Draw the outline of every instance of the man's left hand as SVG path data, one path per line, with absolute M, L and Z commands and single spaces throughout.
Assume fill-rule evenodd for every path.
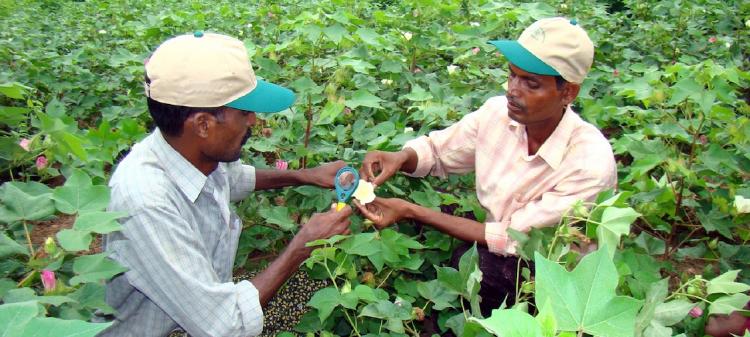
M 333 188 L 336 174 L 342 167 L 346 166 L 346 162 L 339 160 L 334 162 L 328 163 L 312 168 L 304 170 L 305 180 L 310 184 L 325 188 Z
M 376 197 L 374 201 L 363 205 L 354 198 L 353 202 L 355 205 L 366 218 L 372 221 L 378 230 L 385 228 L 407 217 L 407 214 L 409 210 L 410 203 L 401 199 L 395 198 L 384 198 Z

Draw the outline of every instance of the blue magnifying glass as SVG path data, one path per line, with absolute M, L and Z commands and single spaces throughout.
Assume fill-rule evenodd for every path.
M 337 201 L 336 210 L 339 211 L 344 207 L 354 192 L 357 188 L 359 181 L 359 175 L 357 170 L 349 166 L 339 169 L 336 175 L 334 184 L 338 202 Z

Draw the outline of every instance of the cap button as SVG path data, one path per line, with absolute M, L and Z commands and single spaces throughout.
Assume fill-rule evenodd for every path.
M 195 31 L 194 33 L 194 37 L 199 38 L 204 36 L 204 33 L 201 31 Z
M 571 19 L 570 22 L 572 25 L 577 25 L 577 23 L 578 23 L 576 19 Z

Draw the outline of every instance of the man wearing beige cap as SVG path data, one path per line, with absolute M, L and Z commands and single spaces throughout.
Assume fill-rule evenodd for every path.
M 247 336 L 259 335 L 263 326 L 262 307 L 310 254 L 307 242 L 347 232 L 351 208 L 313 215 L 292 240 L 282 254 L 251 281 L 232 282 L 232 268 L 242 225 L 229 203 L 247 197 L 251 191 L 303 184 L 332 188 L 336 171 L 345 164 L 339 162 L 307 170 L 291 171 L 258 170 L 239 161 L 242 147 L 250 135 L 249 128 L 256 123 L 255 113 L 272 113 L 290 108 L 295 95 L 287 89 L 255 78 L 244 43 L 224 35 L 198 32 L 169 39 L 157 48 L 147 62 L 145 90 L 149 110 L 157 127 L 150 135 L 136 145 L 117 167 L 110 181 L 112 192 L 109 210 L 127 212 L 120 220 L 122 230 L 106 236 L 103 244 L 111 258 L 129 269 L 107 283 L 106 302 L 116 310 L 114 322 L 101 336 L 166 336 L 178 326 L 194 337 Z
M 581 119 L 570 107 L 576 97 L 592 63 L 594 54 L 593 44 L 584 30 L 574 21 L 563 18 L 548 18 L 532 23 L 516 41 L 491 41 L 509 62 L 509 77 L 506 95 L 490 98 L 476 111 L 465 116 L 454 125 L 407 142 L 400 152 L 372 152 L 367 154 L 361 169 L 363 176 L 379 186 L 399 170 L 411 176 L 420 177 L 430 174 L 441 177 L 451 173 L 460 174 L 474 171 L 476 175 L 476 191 L 479 202 L 488 211 L 485 223 L 438 212 L 400 199 L 379 198 L 364 207 L 358 205 L 363 214 L 381 228 L 405 219 L 427 224 L 454 237 L 479 244 L 480 268 L 484 274 L 480 291 L 482 311 L 486 316 L 506 299 L 510 303 L 514 302 L 517 264 L 515 243 L 508 235 L 508 229 L 523 231 L 557 224 L 565 211 L 577 200 L 592 201 L 598 193 L 616 185 L 616 165 L 610 145 L 597 128 Z

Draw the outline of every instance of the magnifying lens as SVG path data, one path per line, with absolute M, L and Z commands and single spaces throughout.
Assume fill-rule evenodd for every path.
M 336 175 L 334 184 L 338 202 L 336 206 L 336 210 L 339 211 L 344 207 L 354 192 L 357 188 L 359 181 L 359 172 L 350 166 L 345 166 L 338 171 Z

